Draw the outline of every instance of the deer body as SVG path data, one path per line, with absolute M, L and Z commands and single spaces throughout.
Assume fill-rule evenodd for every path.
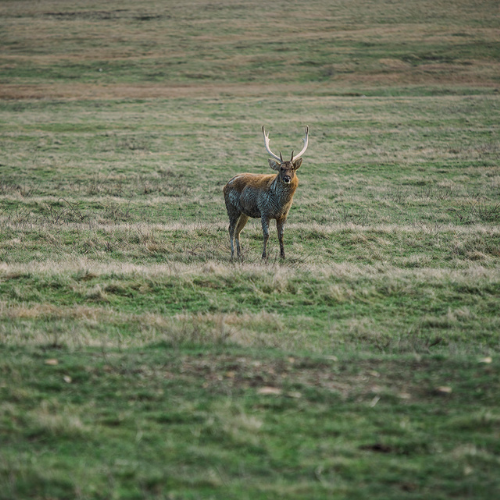
M 230 223 L 229 230 L 231 245 L 231 258 L 234 258 L 234 247 L 236 242 L 237 255 L 241 256 L 239 240 L 239 235 L 249 218 L 261 218 L 263 233 L 263 258 L 267 258 L 267 244 L 269 237 L 269 221 L 274 218 L 277 222 L 277 227 L 281 258 L 285 258 L 283 239 L 284 225 L 293 201 L 293 197 L 299 182 L 295 173 L 302 163 L 301 156 L 307 147 L 308 135 L 308 129 L 306 129 L 305 146 L 301 153 L 294 157 L 292 153 L 291 161 L 285 161 L 271 152 L 269 148 L 269 139 L 263 127 L 264 137 L 267 151 L 278 161 L 269 160 L 270 167 L 279 172 L 273 175 L 244 173 L 235 176 L 226 184 L 223 190 L 228 215 Z
M 296 175 L 293 182 L 289 184 L 284 184 L 279 182 L 278 175 L 262 175 L 246 173 L 238 175 L 229 181 L 224 190 L 225 198 L 229 197 L 230 203 L 230 209 L 235 208 L 244 215 L 254 218 L 261 218 L 264 214 L 270 219 L 279 219 L 287 216 L 289 210 L 292 204 L 293 196 L 298 185 L 298 179 Z

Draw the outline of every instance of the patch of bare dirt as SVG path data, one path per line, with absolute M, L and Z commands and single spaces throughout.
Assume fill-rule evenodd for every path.
M 40 84 L 30 85 L 0 84 L 0 99 L 80 99 L 84 100 L 117 99 L 169 98 L 190 97 L 215 97 L 220 95 L 229 96 L 257 96 L 300 91 L 304 89 L 303 85 L 228 84 L 205 84 L 201 85 L 193 84 L 164 85 L 152 84 L 140 84 L 134 85 L 120 84 L 101 86 L 75 83 L 77 84 Z

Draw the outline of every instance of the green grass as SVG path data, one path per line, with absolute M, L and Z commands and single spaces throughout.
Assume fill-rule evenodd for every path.
M 6 349 L 1 369 L 7 383 L 2 387 L 2 426 L 5 430 L 0 475 L 4 482 L 0 498 L 46 497 L 55 498 L 165 498 L 265 498 L 274 497 L 297 498 L 411 498 L 486 497 L 499 486 L 497 474 L 499 442 L 491 437 L 498 433 L 498 363 L 487 364 L 456 358 L 406 356 L 381 360 L 342 355 L 338 358 L 294 357 L 275 351 L 184 347 L 180 350 L 172 344 L 161 344 L 141 350 L 88 349 L 71 352 L 54 348 Z
M 371 1 L 317 2 L 188 4 L 61 2 L 0 2 L 0 150 L 0 499 L 206 498 L 491 499 L 499 488 L 500 216 L 498 20 L 493 2 L 416 3 Z M 268 261 L 261 261 L 262 237 L 259 221 L 250 221 L 242 234 L 243 260 L 231 263 L 222 186 L 240 172 L 269 173 L 260 126 L 271 131 L 272 148 L 286 155 L 300 147 L 305 125 L 310 126 L 310 145 L 298 174 L 300 182 L 285 231 L 286 261 L 280 261 L 275 230 L 271 234 Z
M 349 2 L 277 2 L 270 4 L 239 2 L 212 4 L 197 2 L 181 5 L 150 0 L 139 5 L 129 1 L 103 6 L 92 1 L 81 2 L 77 5 L 46 1 L 27 10 L 20 4 L 4 1 L 2 9 L 5 31 L 2 42 L 6 50 L 2 58 L 4 82 L 9 84 L 53 82 L 98 85 L 122 83 L 130 84 L 164 82 L 171 84 L 238 83 L 279 84 L 283 83 L 340 82 L 351 86 L 353 72 L 359 76 L 358 84 L 399 80 L 406 84 L 426 84 L 440 82 L 498 83 L 499 42 L 496 33 L 498 22 L 495 1 L 476 2 L 473 7 L 467 1 L 455 1 L 452 9 L 445 3 L 422 1 L 417 5 L 364 0 Z

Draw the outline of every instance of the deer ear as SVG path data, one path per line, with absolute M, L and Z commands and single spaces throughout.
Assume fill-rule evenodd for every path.
M 300 158 L 294 162 L 293 165 L 294 170 L 298 170 L 300 167 L 302 163 L 302 158 Z
M 271 159 L 268 159 L 269 165 L 271 169 L 278 171 L 280 170 L 280 167 L 281 165 L 275 161 Z

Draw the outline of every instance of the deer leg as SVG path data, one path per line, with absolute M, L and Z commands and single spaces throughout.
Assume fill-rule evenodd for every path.
M 234 257 L 234 235 L 236 226 L 238 219 L 239 213 L 238 216 L 234 217 L 235 216 L 230 216 L 230 222 L 228 230 L 229 232 L 231 248 L 231 261 Z
M 284 243 L 283 241 L 284 227 L 286 220 L 287 219 L 278 219 L 277 222 L 277 230 L 280 247 L 280 258 L 285 259 Z
M 248 221 L 249 217 L 244 214 L 241 214 L 237 222 L 236 227 L 234 233 L 234 238 L 236 243 L 237 253 L 238 257 L 241 257 L 241 253 L 239 240 L 239 236 L 241 231 L 244 227 Z
M 261 218 L 263 234 L 263 249 L 262 258 L 266 258 L 267 256 L 266 250 L 267 248 L 267 244 L 269 237 L 269 220 L 268 218 L 263 216 Z

